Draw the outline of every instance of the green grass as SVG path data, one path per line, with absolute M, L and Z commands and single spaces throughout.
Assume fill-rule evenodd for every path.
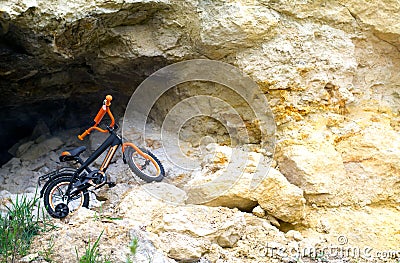
M 136 254 L 138 245 L 138 238 L 136 237 L 134 237 L 129 245 L 130 253 L 130 255 L 128 255 L 127 262 L 128 263 L 133 263 L 132 256 L 133 258 Z
M 52 235 L 49 241 L 47 248 L 41 251 L 39 251 L 39 255 L 47 262 L 51 262 L 53 261 L 52 258 L 51 258 L 54 252 L 54 250 L 53 249 L 55 244 L 54 239 L 54 235 Z
M 85 248 L 85 254 L 81 257 L 79 257 L 77 249 L 75 248 L 77 259 L 79 263 L 111 263 L 111 261 L 110 260 L 106 258 L 102 259 L 100 258 L 99 249 L 99 245 L 100 239 L 104 231 L 105 230 L 103 230 L 93 245 L 91 245 L 90 237 L 88 243 Z
M 103 220 L 112 221 L 117 220 L 121 220 L 124 218 L 120 217 L 113 217 L 105 215 L 104 215 L 103 211 L 103 207 L 101 203 L 98 213 L 97 210 L 94 216 L 94 220 L 105 221 Z
M 37 213 L 44 210 L 40 208 L 39 199 L 35 193 L 34 199 L 30 199 L 24 195 L 16 197 L 15 201 L 11 201 L 10 205 L 6 206 L 7 212 L 4 214 L 0 214 L 0 262 L 17 262 L 18 258 L 26 255 L 29 250 L 32 238 L 43 231 L 47 231 L 50 229 L 55 229 L 53 225 L 48 223 L 47 217 L 43 217 L 43 221 L 40 221 L 38 217 L 34 216 L 33 211 L 37 205 Z
M 103 236 L 104 229 L 96 240 L 92 246 L 91 242 L 90 237 L 88 243 L 85 248 L 85 255 L 84 253 L 80 258 L 76 247 L 75 249 L 77 260 L 78 263 L 111 263 L 110 259 L 105 257 L 102 260 L 99 251 L 99 245 L 102 234 Z M 128 255 L 127 259 L 127 263 L 133 263 L 132 257 L 134 257 L 137 251 L 138 243 L 138 238 L 134 237 L 129 245 L 130 255 Z
M 90 238 L 85 248 L 85 255 L 84 253 L 80 258 L 76 247 L 75 249 L 77 260 L 78 263 L 111 263 L 110 259 L 106 257 L 105 256 L 102 260 L 99 251 L 99 245 L 102 234 L 103 235 L 104 229 L 96 240 L 92 246 Z M 129 263 L 133 263 L 132 257 L 134 257 L 137 251 L 138 244 L 138 240 L 137 237 L 134 237 L 129 245 L 130 255 L 128 255 L 126 262 Z

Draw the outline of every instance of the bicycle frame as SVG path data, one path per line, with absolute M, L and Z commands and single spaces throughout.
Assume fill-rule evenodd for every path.
M 116 151 L 121 144 L 122 146 L 122 139 L 111 129 L 109 129 L 110 133 L 109 137 L 101 144 L 99 148 L 94 151 L 88 158 L 84 163 L 80 157 L 77 158 L 78 163 L 80 163 L 81 167 L 77 169 L 76 173 L 79 175 L 79 174 L 85 170 L 89 173 L 93 171 L 88 166 L 94 161 L 104 152 L 108 149 L 108 152 L 99 170 L 103 172 L 105 172 L 109 165 L 116 152 Z
M 134 148 L 136 152 L 148 160 L 148 155 L 142 151 L 135 144 L 128 142 L 123 144 L 121 137 L 117 135 L 113 128 L 107 128 L 110 134 L 106 140 L 84 161 L 78 156 L 75 158 L 76 162 L 80 164 L 80 167 L 76 169 L 69 169 L 69 173 L 72 175 L 73 181 L 84 179 L 88 175 L 96 171 L 104 174 L 109 166 L 119 147 L 122 146 L 123 158 L 125 164 L 126 162 L 124 152 L 126 147 L 130 147 Z M 99 170 L 92 170 L 89 166 L 108 149 L 108 151 L 103 161 Z M 56 172 L 53 172 L 40 177 L 38 178 L 39 183 L 44 180 L 49 179 L 48 182 L 57 177 L 60 176 L 61 171 L 57 170 Z M 40 193 L 42 197 L 48 183 L 47 182 L 42 189 Z M 72 187 L 72 182 L 68 188 L 67 192 L 69 196 Z M 96 185 L 95 190 L 101 187 L 105 184 L 101 184 L 97 186 Z M 80 175 L 85 171 L 88 173 L 84 176 Z M 149 159 L 153 162 L 155 160 Z M 157 171 L 159 168 L 157 164 Z
M 52 172 L 43 176 L 39 177 L 38 181 L 40 186 L 40 182 L 44 180 L 49 179 L 43 187 L 40 193 L 41 198 L 49 182 L 54 179 L 60 176 L 64 176 L 66 170 L 70 174 L 74 181 L 85 179 L 86 176 L 98 170 L 93 170 L 88 166 L 91 164 L 99 157 L 108 149 L 108 153 L 104 159 L 102 165 L 98 171 L 102 173 L 106 171 L 112 160 L 119 146 L 122 145 L 122 140 L 114 131 L 114 130 L 109 128 L 110 135 L 108 137 L 100 146 L 98 149 L 96 149 L 84 162 L 80 156 L 75 158 L 76 162 L 80 164 L 80 167 L 76 169 L 68 168 L 62 168 L 54 172 Z M 72 183 L 68 186 L 67 194 L 69 195 L 72 188 Z M 84 175 L 84 176 L 80 174 L 84 171 L 88 173 Z M 95 188 L 103 186 L 105 184 L 102 184 Z
M 107 95 L 98 113 L 94 119 L 94 125 L 89 128 L 77 137 L 82 140 L 94 130 L 105 133 L 109 132 L 109 135 L 97 149 L 84 161 L 79 155 L 86 149 L 84 147 L 80 147 L 67 151 L 62 152 L 60 158 L 60 162 L 69 161 L 74 161 L 80 166 L 76 168 L 62 168 L 47 174 L 39 177 L 38 181 L 39 187 L 42 180 L 46 181 L 40 192 L 40 198 L 45 197 L 46 210 L 54 217 L 59 218 L 65 217 L 69 212 L 68 204 L 72 201 L 81 198 L 81 207 L 83 202 L 87 208 L 89 204 L 89 198 L 88 193 L 105 185 L 111 187 L 115 186 L 115 182 L 109 181 L 105 173 L 109 166 L 119 146 L 122 146 L 122 154 L 123 160 L 139 178 L 147 182 L 161 181 L 165 174 L 164 168 L 158 159 L 150 151 L 144 150 L 129 142 L 123 143 L 122 139 L 116 132 L 118 127 L 110 110 L 112 95 Z M 61 203 L 55 205 L 51 196 L 58 190 L 60 185 L 67 188 L 56 198 L 61 198 Z M 107 153 L 103 160 L 99 169 L 93 169 L 88 167 L 106 151 Z M 106 113 L 110 117 L 111 123 L 104 129 L 98 127 Z M 143 172 L 151 162 L 154 173 Z M 144 158 L 144 163 L 135 163 L 138 159 L 136 154 Z

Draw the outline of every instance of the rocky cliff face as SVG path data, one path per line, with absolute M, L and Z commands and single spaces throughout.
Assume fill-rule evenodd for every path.
M 264 185 L 265 192 L 282 193 L 278 198 L 255 192 L 249 193 L 245 178 L 240 185 L 212 201 L 207 205 L 237 207 L 245 211 L 257 208 L 259 214 L 274 215 L 284 224 L 292 223 L 307 236 L 327 236 L 332 240 L 341 234 L 348 234 L 351 243 L 395 249 L 400 239 L 398 226 L 393 223 L 399 215 L 400 199 L 400 79 L 400 32 L 398 15 L 400 8 L 398 1 L 287 1 L 249 0 L 227 1 L 176 1 L 172 0 L 84 1 L 39 1 L 16 0 L 0 3 L 0 87 L 3 97 L 0 114 L 2 122 L 1 138 L 4 152 L 22 137 L 29 136 L 40 119 L 51 128 L 79 126 L 98 109 L 92 105 L 107 93 L 112 93 L 119 104 L 124 104 L 140 82 L 156 70 L 168 64 L 194 58 L 206 58 L 223 61 L 238 67 L 256 81 L 268 100 L 277 124 L 276 149 L 272 164 L 276 174 L 266 180 L 273 186 Z M 256 126 L 247 110 L 246 102 L 238 102 L 234 94 L 221 88 L 200 83 L 179 87 L 164 94 L 153 108 L 152 118 L 161 123 L 164 117 L 176 103 L 191 96 L 205 94 L 215 96 L 243 110 L 242 117 L 247 121 L 253 144 L 262 143 Z M 207 118 L 199 118 L 184 127 L 180 138 L 197 147 L 203 135 L 212 134 L 217 142 L 229 144 L 229 132 Z M 161 223 L 152 231 L 158 235 L 157 247 L 173 258 L 183 260 L 176 249 L 162 245 L 162 240 L 168 238 L 168 214 L 163 217 L 150 219 Z M 199 239 L 192 236 L 188 239 L 195 244 L 188 253 L 195 258 L 218 251 L 222 246 L 212 238 Z M 353 234 L 349 224 L 359 231 L 368 231 L 364 238 Z M 186 243 L 175 225 L 172 235 Z M 393 237 L 387 240 L 380 232 Z M 267 159 L 271 157 L 266 153 L 260 152 Z M 123 106 L 116 110 L 122 115 Z

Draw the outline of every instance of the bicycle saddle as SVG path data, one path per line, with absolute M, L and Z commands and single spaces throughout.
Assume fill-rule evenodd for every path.
M 77 157 L 83 152 L 87 149 L 86 148 L 85 146 L 79 146 L 81 147 L 74 148 L 74 149 L 62 152 L 60 157 L 59 158 L 61 162 L 69 161 L 73 160 Z

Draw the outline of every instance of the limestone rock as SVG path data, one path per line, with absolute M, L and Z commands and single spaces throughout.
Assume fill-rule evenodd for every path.
M 119 209 L 120 220 L 105 220 L 103 212 L 96 212 L 85 209 L 80 209 L 73 215 L 61 221 L 56 222 L 57 227 L 56 232 L 44 233 L 34 240 L 32 255 L 48 245 L 49 240 L 53 235 L 54 249 L 52 259 L 56 261 L 74 260 L 75 254 L 75 246 L 80 256 L 84 251 L 84 245 L 89 239 L 94 240 L 104 231 L 99 243 L 101 255 L 109 257 L 114 262 L 125 262 L 129 255 L 128 245 L 132 238 L 138 238 L 137 254 L 132 258 L 138 262 L 146 262 L 150 256 L 156 262 L 194 261 L 199 260 L 211 260 L 215 262 L 222 255 L 230 262 L 239 262 L 250 255 L 257 263 L 263 256 L 254 252 L 262 248 L 261 243 L 272 242 L 272 239 L 278 246 L 285 246 L 286 240 L 284 234 L 263 219 L 254 216 L 234 209 L 193 205 L 189 206 L 173 206 L 153 197 L 140 186 L 130 188 L 123 196 Z
M 277 218 L 276 218 L 271 215 L 268 215 L 268 213 L 265 217 L 271 225 L 275 226 L 279 228 L 281 226 Z
M 17 149 L 15 155 L 17 157 L 21 157 L 34 143 L 34 141 L 28 141 L 28 142 L 21 144 Z
M 342 156 L 345 169 L 351 179 L 347 184 L 356 199 L 352 201 L 358 204 L 376 203 L 381 201 L 398 202 L 399 198 L 400 189 L 398 184 L 400 171 L 400 141 L 399 133 L 393 130 L 389 123 L 384 118 L 380 121 L 369 121 L 374 118 L 367 115 L 367 118 L 359 122 L 360 125 L 366 125 L 359 132 L 353 133 L 349 136 L 340 136 L 336 147 Z
M 57 137 L 53 137 L 46 140 L 38 144 L 32 144 L 29 148 L 29 149 L 24 152 L 21 157 L 22 160 L 32 161 L 51 151 L 55 150 L 61 147 L 64 143 Z
M 1 167 L 4 169 L 8 169 L 12 172 L 14 172 L 19 168 L 21 167 L 21 160 L 20 158 L 16 158 L 14 157 Z
M 277 97 L 284 95 L 283 104 L 304 110 L 311 110 L 310 107 L 317 106 L 314 104 L 325 103 L 324 98 L 326 91 L 324 87 L 330 82 L 336 86 L 348 89 L 352 89 L 352 82 L 357 63 L 354 55 L 355 47 L 350 38 L 342 31 L 328 25 L 319 26 L 305 23 L 300 25 L 295 23 L 286 22 L 283 30 L 303 32 L 301 35 L 281 34 L 272 40 L 255 47 L 244 50 L 238 53 L 238 66 L 255 79 L 263 89 L 292 89 L 291 94 L 296 94 L 296 98 L 275 92 Z M 280 119 L 282 114 L 288 111 L 281 105 L 275 105 L 281 108 L 274 110 L 278 124 L 286 121 Z M 263 60 L 263 63 L 256 63 L 259 59 Z M 320 59 L 307 59 L 316 56 Z M 331 39 L 336 39 L 336 41 L 331 41 Z M 315 38 L 316 34 L 320 37 Z
M 74 213 L 74 216 L 69 219 L 68 223 L 72 225 L 79 225 L 85 222 L 94 218 L 95 218 L 96 214 L 96 212 L 92 210 L 83 207 Z
M 186 192 L 178 188 L 173 185 L 161 182 L 158 183 L 146 184 L 142 188 L 149 193 L 149 194 L 165 203 L 173 204 L 177 205 L 184 204 L 187 198 L 187 196 Z
M 212 206 L 224 206 L 232 208 L 236 207 L 242 210 L 251 210 L 256 204 L 256 200 L 250 197 L 251 185 L 253 181 L 253 175 L 245 172 L 248 169 L 255 170 L 258 165 L 258 159 L 256 163 L 254 159 L 250 158 L 252 155 L 237 148 L 232 148 L 227 146 L 207 145 L 208 149 L 212 150 L 209 154 L 205 155 L 202 162 L 203 170 L 193 173 L 193 177 L 186 185 L 185 190 L 188 194 L 188 198 L 187 203 L 198 204 L 206 204 Z
M 294 241 L 299 241 L 303 239 L 303 238 L 300 232 L 294 230 L 290 230 L 285 234 L 286 238 L 296 240 Z
M 291 183 L 278 171 L 276 169 L 270 168 L 267 175 L 260 181 L 258 186 L 253 190 L 251 195 L 267 213 L 283 221 L 291 223 L 299 223 L 305 216 L 305 205 L 306 201 L 303 196 L 303 191 L 299 188 Z
M 222 247 L 232 247 L 239 239 L 242 233 L 245 222 L 243 215 L 227 208 L 217 208 L 201 206 L 188 206 L 186 209 L 182 210 L 178 208 L 172 209 L 154 220 L 152 224 L 152 232 L 156 233 L 169 232 L 184 233 L 197 238 L 204 238 L 212 242 L 218 243 Z M 196 218 L 191 217 L 192 214 L 197 214 Z
M 394 44 L 394 45 L 398 45 L 398 35 L 400 34 L 400 30 L 395 24 L 394 17 L 389 14 L 399 11 L 400 5 L 398 2 L 391 2 L 391 1 L 383 3 L 377 2 L 362 1 L 346 0 L 342 4 L 356 17 L 357 21 L 361 23 L 366 27 L 371 27 L 379 37 Z
M 212 2 L 200 2 L 198 7 L 200 15 L 200 36 L 201 44 L 205 46 L 203 49 L 214 58 L 229 54 L 241 47 L 248 47 L 254 45 L 258 42 L 272 37 L 280 19 L 280 15 L 276 12 L 264 6 L 247 5 L 240 1 L 225 4 L 221 1 L 214 1 Z
M 334 205 L 334 203 L 341 203 L 347 197 L 338 195 L 342 192 L 347 190 L 343 185 L 346 180 L 346 173 L 341 156 L 334 148 L 331 144 L 320 142 L 319 145 L 292 145 L 284 149 L 283 157 L 280 163 L 280 169 L 290 182 L 296 185 L 305 191 L 305 193 L 309 198 L 310 202 L 315 202 L 318 204 L 327 204 Z
M 171 207 L 171 205 L 164 203 L 151 195 L 149 192 L 136 186 L 131 189 L 119 197 L 121 201 L 117 208 L 116 208 L 120 215 L 130 218 L 138 222 L 146 222 L 146 225 L 150 223 L 153 216 L 160 211 L 165 207 Z M 138 210 L 142 213 L 135 214 L 134 212 Z
M 207 245 L 203 242 L 191 237 L 186 235 L 176 234 L 172 234 L 168 233 L 168 234 L 160 236 L 161 242 L 171 242 L 169 249 L 167 249 L 168 256 L 176 260 L 186 262 L 195 261 L 199 259 L 206 250 Z
M 202 185 L 198 185 L 194 187 L 191 187 L 186 190 L 188 194 L 188 203 L 201 204 L 206 204 L 210 206 L 223 206 L 233 208 L 238 208 L 247 211 L 256 206 L 257 200 L 250 196 L 251 186 L 253 175 L 244 172 L 239 179 L 233 177 L 225 176 L 209 183 Z
M 205 156 L 202 164 L 204 168 L 189 181 L 185 189 L 188 194 L 187 203 L 198 204 L 205 204 L 211 206 L 223 206 L 233 208 L 238 208 L 244 211 L 250 211 L 259 204 L 266 212 L 284 221 L 292 223 L 298 223 L 304 216 L 305 201 L 302 190 L 289 182 L 280 172 L 275 169 L 269 167 L 260 153 L 252 152 L 247 152 L 225 146 L 221 147 L 216 146 L 213 153 Z
M 32 246 L 36 247 L 38 252 L 48 247 L 49 240 L 52 240 L 54 251 L 51 256 L 52 260 L 59 262 L 72 262 L 76 260 L 76 254 L 81 258 L 84 254 L 86 245 L 90 238 L 91 246 L 99 237 L 101 232 L 104 232 L 99 240 L 99 249 L 100 259 L 106 257 L 113 262 L 126 262 L 129 257 L 136 262 L 148 262 L 149 257 L 154 259 L 154 262 L 158 262 L 162 263 L 173 262 L 154 247 L 148 237 L 147 233 L 128 221 L 122 220 L 109 221 L 105 223 L 95 217 L 93 217 L 94 213 L 87 214 L 82 210 L 78 210 L 76 215 L 56 223 L 58 229 L 56 237 L 53 233 L 45 233 L 37 238 Z M 134 237 L 138 238 L 138 245 L 135 257 L 129 252 L 129 245 Z M 68 220 L 75 223 L 69 225 Z M 83 212 L 86 215 L 78 215 Z
M 33 130 L 30 138 L 31 140 L 35 140 L 38 143 L 45 139 L 47 137 L 51 134 L 50 130 L 47 125 L 43 120 L 39 120 Z
M 29 254 L 25 256 L 18 261 L 23 262 L 31 262 L 35 260 L 35 259 L 39 257 L 39 254 L 37 253 L 33 253 L 35 254 Z
M 265 215 L 265 211 L 259 206 L 255 206 L 257 207 L 253 208 L 252 213 L 258 217 L 263 218 Z
M 339 26 L 352 25 L 354 21 L 354 18 L 350 12 L 345 3 L 349 1 L 341 1 L 340 3 L 334 2 L 326 2 L 318 0 L 311 2 L 295 2 L 288 0 L 270 1 L 264 0 L 260 1 L 270 7 L 279 12 L 288 13 L 296 18 L 305 19 L 309 18 L 326 23 L 331 23 L 336 24 Z

